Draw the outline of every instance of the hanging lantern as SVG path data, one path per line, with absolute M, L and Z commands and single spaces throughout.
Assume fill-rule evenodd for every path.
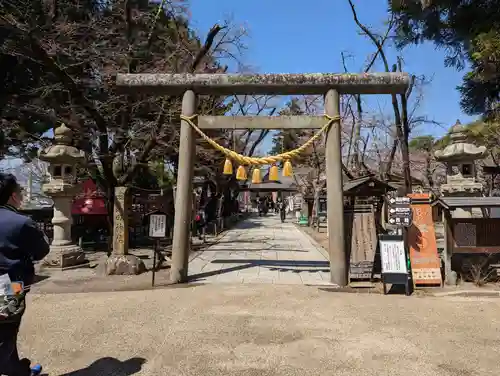
M 252 182 L 253 184 L 257 184 L 262 183 L 261 174 L 260 168 L 258 167 L 257 167 L 253 169 L 252 178 Z
M 275 163 L 270 167 L 269 174 L 269 181 L 278 181 L 279 179 L 279 173 L 278 168 Z
M 232 175 L 233 173 L 233 169 L 231 160 L 228 158 L 226 158 L 224 165 L 223 174 L 226 175 Z
M 247 179 L 247 173 L 245 167 L 242 165 L 240 165 L 237 170 L 236 175 L 236 179 L 242 181 L 246 181 Z
M 284 162 L 283 171 L 283 176 L 286 177 L 291 177 L 293 176 L 293 172 L 292 165 L 289 159 Z

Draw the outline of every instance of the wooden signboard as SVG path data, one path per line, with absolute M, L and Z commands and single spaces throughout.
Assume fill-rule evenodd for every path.
M 356 205 L 344 208 L 344 213 L 346 226 L 350 226 L 346 230 L 348 249 L 350 257 L 349 281 L 360 280 L 371 280 L 373 277 L 373 269 L 378 240 L 377 235 L 375 222 L 374 209 L 372 205 Z
M 408 239 L 410 254 L 411 266 L 413 281 L 415 286 L 422 285 L 437 285 L 441 286 L 442 282 L 441 271 L 441 261 L 438 253 L 436 239 L 435 230 L 432 215 L 432 209 L 430 203 L 430 194 L 416 193 L 407 195 L 412 199 L 413 225 L 409 228 Z

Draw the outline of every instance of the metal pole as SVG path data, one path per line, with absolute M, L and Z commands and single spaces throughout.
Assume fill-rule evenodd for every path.
M 178 171 L 176 191 L 175 210 L 174 231 L 172 249 L 172 263 L 170 273 L 170 282 L 175 283 L 187 282 L 188 272 L 188 259 L 189 259 L 192 207 L 192 185 L 194 165 L 195 149 L 195 139 L 194 132 L 190 125 L 185 121 L 181 121 L 179 153 Z M 196 102 L 196 96 L 193 91 L 189 90 L 184 93 L 182 104 L 182 115 L 189 116 L 195 114 L 197 105 Z
M 348 285 L 348 262 L 345 248 L 343 191 L 342 172 L 341 137 L 341 123 L 339 119 L 333 123 L 327 133 L 326 146 L 326 165 L 327 187 L 327 217 L 328 247 L 330 259 L 330 274 L 331 282 L 342 287 Z M 335 90 L 329 90 L 325 96 L 325 113 L 333 117 L 340 116 L 340 100 L 339 93 Z
M 155 285 L 155 281 L 156 263 L 156 256 L 159 249 L 159 240 L 155 240 L 154 242 L 153 257 L 152 277 L 152 287 L 156 286 Z

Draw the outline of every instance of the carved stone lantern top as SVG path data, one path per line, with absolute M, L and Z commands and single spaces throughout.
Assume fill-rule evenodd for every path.
M 468 143 L 466 129 L 457 119 L 457 123 L 450 129 L 449 134 L 451 143 L 443 149 L 435 152 L 435 156 L 437 160 L 445 163 L 447 168 L 446 179 L 446 183 L 441 185 L 441 193 L 445 196 L 475 196 L 480 195 L 483 189 L 483 185 L 476 180 L 476 169 L 474 161 L 483 158 L 486 153 L 486 147 L 482 146 L 479 147 L 469 142 Z
M 55 143 L 39 152 L 39 159 L 49 163 L 49 182 L 42 186 L 43 192 L 53 198 L 60 197 L 67 199 L 71 199 L 81 188 L 76 184 L 76 166 L 85 162 L 85 152 L 73 146 L 73 133 L 71 129 L 64 124 L 62 124 L 54 128 L 54 135 Z
M 442 150 L 435 151 L 435 156 L 438 161 L 445 162 L 468 161 L 472 161 L 483 158 L 486 153 L 486 146 L 481 146 L 479 147 L 467 141 L 466 128 L 457 119 L 457 123 L 450 129 L 449 134 L 451 141 L 452 142 Z
M 85 159 L 85 152 L 73 146 L 73 131 L 63 123 L 54 128 L 54 135 L 55 143 L 39 152 L 39 159 L 47 162 L 51 164 L 71 165 L 73 166 L 82 163 Z

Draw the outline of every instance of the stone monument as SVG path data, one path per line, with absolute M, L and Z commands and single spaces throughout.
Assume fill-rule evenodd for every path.
M 71 210 L 74 197 L 79 192 L 81 187 L 76 182 L 76 166 L 85 162 L 85 153 L 73 146 L 73 132 L 64 123 L 54 128 L 54 135 L 55 143 L 39 152 L 39 159 L 49 163 L 49 182 L 42 185 L 42 191 L 54 201 L 53 209 L 54 213 L 52 218 L 53 230 L 53 239 L 50 248 L 50 252 L 44 260 L 43 265 L 62 269 L 88 265 L 85 255 L 82 249 L 72 241 L 71 231 L 72 221 L 72 215 Z
M 450 144 L 443 149 L 435 152 L 436 160 L 444 163 L 446 167 L 446 183 L 441 185 L 441 195 L 444 197 L 478 197 L 482 196 L 483 186 L 480 182 L 476 180 L 476 170 L 475 161 L 483 158 L 486 153 L 486 147 L 482 146 L 479 147 L 467 141 L 466 129 L 457 119 L 457 123 L 449 130 Z M 448 246 L 446 241 L 444 259 L 446 284 L 451 285 L 455 285 L 457 280 L 457 273 L 451 270 L 451 260 L 452 256 L 451 251 Z M 451 212 L 451 218 L 463 218 L 482 217 L 482 212 L 473 208 L 457 208 Z M 445 230 L 445 238 L 448 236 Z
M 479 147 L 467 141 L 466 129 L 457 119 L 457 123 L 450 129 L 449 134 L 451 143 L 442 150 L 435 151 L 436 160 L 444 163 L 446 167 L 446 183 L 441 186 L 441 192 L 442 196 L 447 197 L 453 196 L 457 197 L 477 197 L 482 196 L 483 189 L 483 185 L 476 180 L 476 170 L 475 161 L 483 158 L 486 153 L 486 146 Z M 472 209 L 459 209 L 453 211 L 452 218 L 470 218 L 475 215 Z M 479 211 L 476 215 L 481 215 Z
M 138 256 L 128 254 L 129 246 L 129 215 L 131 207 L 131 199 L 129 187 L 124 186 L 119 186 L 115 188 L 114 195 L 113 226 L 113 249 L 112 253 L 107 259 L 104 264 L 104 274 L 109 275 L 136 275 L 144 272 L 146 268 L 142 260 Z M 121 152 L 115 158 L 113 162 L 113 172 L 118 181 L 127 172 L 129 165 L 134 162 L 128 158 Z

